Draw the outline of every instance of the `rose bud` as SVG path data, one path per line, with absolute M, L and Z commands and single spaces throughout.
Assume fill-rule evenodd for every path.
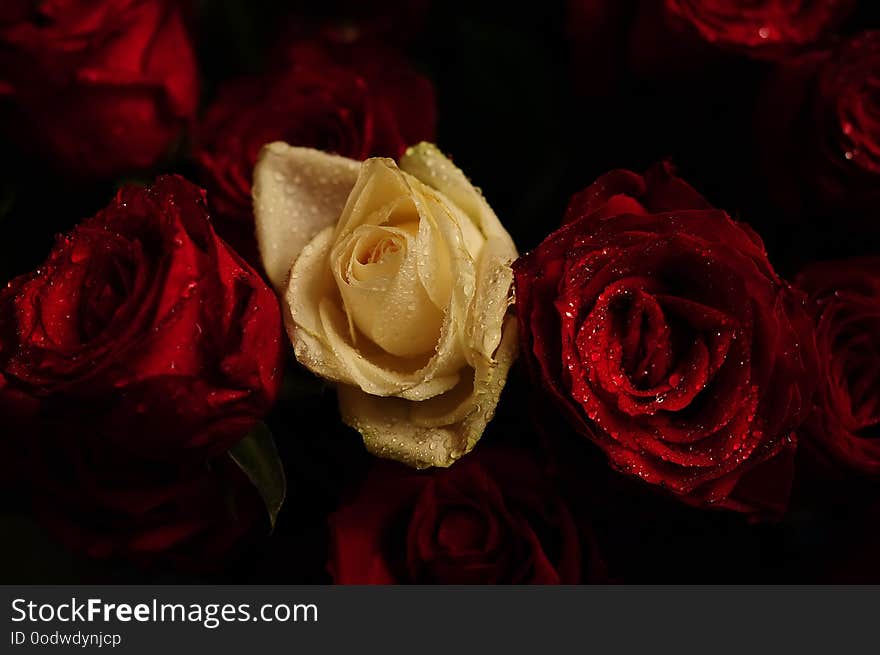
M 602 448 L 614 468 L 665 488 L 690 504 L 718 506 L 742 512 L 777 514 L 785 508 L 790 490 L 795 439 L 793 433 L 807 413 L 815 385 L 816 357 L 812 327 L 801 297 L 775 274 L 758 235 L 713 207 L 663 163 L 642 176 L 621 169 L 607 174 L 572 199 L 564 225 L 514 264 L 517 308 L 525 355 L 534 379 L 577 431 Z
M 181 3 L 174 0 L 73 0 L 65 3 L 51 0 L 4 0 L 4 9 L 0 10 L 0 108 L 6 133 L 30 152 L 36 150 L 49 162 L 66 174 L 82 177 L 109 177 L 149 167 L 166 154 L 195 112 L 198 99 L 198 74 L 193 47 L 183 21 Z
M 573 584 L 604 581 L 604 569 L 589 531 L 577 522 L 553 483 L 543 474 L 530 455 L 512 450 L 481 450 L 448 469 L 421 474 L 388 462 L 377 463 L 353 500 L 330 516 L 331 544 L 329 568 L 336 584 Z
M 391 159 L 372 158 L 362 163 L 314 150 L 273 143 L 264 149 L 254 173 L 255 216 L 264 269 L 284 299 L 287 327 L 298 360 L 317 375 L 337 383 L 342 418 L 361 433 L 370 452 L 420 467 L 449 465 L 474 447 L 494 412 L 517 348 L 516 321 L 510 313 L 512 274 L 510 262 L 517 257 L 515 246 L 488 204 L 459 169 L 429 143 L 410 148 L 397 166 Z
M 165 176 L 149 188 L 124 187 L 109 206 L 59 239 L 42 267 L 9 283 L 0 295 L 0 399 L 0 407 L 11 406 L 34 417 L 16 438 L 34 448 L 35 488 L 49 505 L 77 504 L 91 512 L 92 520 L 123 538 L 123 516 L 132 522 L 131 532 L 168 527 L 139 523 L 174 518 L 167 508 L 186 490 L 210 473 L 205 468 L 214 458 L 224 456 L 270 409 L 279 391 L 283 350 L 280 311 L 276 298 L 259 276 L 216 236 L 210 225 L 203 192 L 178 176 Z
M 880 31 L 864 33 L 841 43 L 833 48 L 796 58 L 781 64 L 769 81 L 759 112 L 759 138 L 761 161 L 771 194 L 791 217 L 802 218 L 805 212 L 851 217 L 876 231 L 876 209 L 880 203 L 880 56 Z
M 874 475 L 880 473 L 880 258 L 859 258 L 810 265 L 797 276 L 796 284 L 807 293 L 813 302 L 820 370 L 816 407 L 802 432 L 821 452 L 846 469 L 853 469 Z
M 284 53 L 290 64 L 264 75 L 234 80 L 221 87 L 216 98 L 207 110 L 197 132 L 195 158 L 216 214 L 218 230 L 247 256 L 256 255 L 251 193 L 251 177 L 261 146 L 273 141 L 285 140 L 294 145 L 310 147 L 360 160 L 373 156 L 401 157 L 408 145 L 424 140 L 433 140 L 435 129 L 435 108 L 433 88 L 429 81 L 414 71 L 398 53 L 375 46 L 330 47 L 316 42 L 295 44 Z

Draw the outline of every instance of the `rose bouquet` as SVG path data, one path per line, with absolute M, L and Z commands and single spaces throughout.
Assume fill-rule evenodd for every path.
M 879 21 L 856 0 L 776 1 L 571 0 L 497 15 L 466 3 L 328 3 L 318 10 L 263 2 L 191 3 L 174 0 L 12 1 L 0 8 L 0 112 L 4 147 L 0 197 L 0 484 L 5 490 L 2 515 L 11 527 L 9 577 L 26 581 L 142 579 L 361 584 L 562 584 L 648 582 L 877 580 L 880 569 L 865 563 L 864 549 L 876 543 L 880 424 L 880 166 Z M 51 552 L 44 573 L 26 564 L 28 552 Z

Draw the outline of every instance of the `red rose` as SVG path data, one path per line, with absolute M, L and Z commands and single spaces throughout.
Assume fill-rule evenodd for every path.
M 525 357 L 536 380 L 577 430 L 603 448 L 613 467 L 665 487 L 693 505 L 711 504 L 744 512 L 779 512 L 785 508 L 791 481 L 791 461 L 795 446 L 793 435 L 808 408 L 815 383 L 816 358 L 811 325 L 800 296 L 774 273 L 759 237 L 752 230 L 714 209 L 665 164 L 652 168 L 644 177 L 622 170 L 610 172 L 571 200 L 564 226 L 514 264 L 517 306 Z
M 33 440 L 37 492 L 47 495 L 50 503 L 83 504 L 99 522 L 119 511 L 136 516 L 175 498 L 175 489 L 195 483 L 193 476 L 207 476 L 206 465 L 213 458 L 224 455 L 271 407 L 279 391 L 283 346 L 279 305 L 272 291 L 211 229 L 202 191 L 177 176 L 160 177 L 151 188 L 125 187 L 107 208 L 60 238 L 41 269 L 12 281 L 0 295 L 0 400 L 0 406 L 11 406 L 34 417 L 17 440 Z
M 148 568 L 173 568 L 188 573 L 217 573 L 267 527 L 265 507 L 252 484 L 230 459 L 221 457 L 200 466 L 163 464 L 115 455 L 104 457 L 100 450 L 91 455 L 80 438 L 72 441 L 59 434 L 50 446 L 58 449 L 43 460 L 36 509 L 38 519 L 66 548 L 93 558 L 127 561 Z
M 790 60 L 780 65 L 768 83 L 759 114 L 761 160 L 771 191 L 781 206 L 793 217 L 801 217 L 805 211 L 851 216 L 876 224 L 876 209 L 880 203 L 880 31 L 865 33 L 843 42 L 834 48 Z
M 719 70 L 728 54 L 760 59 L 781 59 L 829 39 L 840 24 L 853 10 L 855 0 L 667 0 L 568 0 L 566 26 L 579 90 L 587 96 L 602 96 L 622 75 L 630 73 L 639 78 L 683 77 Z
M 219 218 L 223 219 L 219 227 L 242 252 L 255 252 L 251 194 L 251 177 L 260 148 L 269 142 L 283 140 L 293 145 L 311 147 L 362 160 L 372 156 L 400 157 L 408 146 L 423 140 L 433 140 L 435 132 L 435 109 L 433 88 L 429 81 L 414 71 L 397 53 L 374 46 L 339 46 L 332 50 L 318 42 L 296 44 L 283 54 L 288 65 L 266 75 L 232 81 L 221 88 L 198 128 L 195 158 Z
M 776 58 L 813 45 L 829 35 L 851 12 L 855 6 L 855 0 L 752 0 L 748 2 L 741 0 L 663 0 L 665 12 L 673 26 L 696 33 L 706 42 L 739 51 L 754 57 Z
M 820 386 L 815 409 L 803 432 L 817 446 L 839 464 L 871 474 L 880 474 L 880 258 L 863 258 L 814 264 L 799 273 L 796 282 L 813 300 L 820 369 Z
M 18 140 L 26 151 L 40 150 L 47 160 L 67 173 L 79 176 L 108 177 L 153 165 L 167 152 L 185 124 L 193 117 L 198 102 L 198 75 L 194 52 L 183 21 L 180 3 L 174 0 L 74 0 L 63 2 L 52 0 L 11 0 L 11 4 L 0 12 L 0 108 L 6 108 L 3 122 L 10 137 Z
M 529 456 L 520 452 L 480 450 L 450 467 L 422 474 L 390 462 L 377 462 L 355 499 L 330 517 L 332 541 L 330 568 L 336 584 L 392 584 L 396 583 L 441 584 L 566 584 L 591 580 L 601 574 L 601 566 L 589 537 L 579 530 L 565 502 Z

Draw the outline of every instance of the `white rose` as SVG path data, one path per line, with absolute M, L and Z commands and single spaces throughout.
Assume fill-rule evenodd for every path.
M 447 466 L 474 447 L 493 415 L 517 348 L 516 322 L 512 312 L 512 262 L 518 255 L 512 240 L 478 190 L 434 145 L 424 143 L 409 149 L 398 165 L 391 159 L 373 158 L 362 163 L 310 149 L 275 143 L 265 146 L 255 169 L 253 189 L 258 240 L 266 272 L 285 302 L 287 327 L 298 360 L 317 375 L 337 382 L 342 419 L 361 433 L 370 452 L 418 467 Z

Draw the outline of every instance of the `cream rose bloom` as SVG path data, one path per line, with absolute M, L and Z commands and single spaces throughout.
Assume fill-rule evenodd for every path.
M 512 262 L 518 255 L 512 240 L 478 190 L 434 145 L 424 143 L 409 149 L 398 165 L 391 159 L 373 158 L 362 163 L 310 149 L 275 142 L 264 147 L 255 169 L 253 190 L 258 242 L 266 271 L 284 301 L 287 327 L 298 360 L 316 374 L 337 383 L 342 419 L 361 433 L 370 452 L 418 467 L 448 466 L 475 446 L 494 412 L 517 348 L 516 322 L 512 312 Z

